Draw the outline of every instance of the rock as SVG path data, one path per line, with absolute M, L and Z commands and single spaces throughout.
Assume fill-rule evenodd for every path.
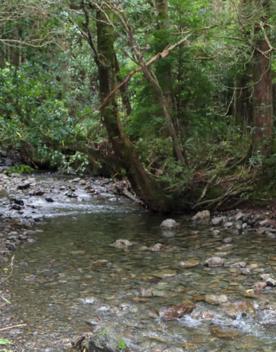
M 161 309 L 159 314 L 162 319 L 167 321 L 179 319 L 183 317 L 185 315 L 189 314 L 194 310 L 195 306 L 193 303 L 184 303 L 182 304 L 181 304 L 173 306 L 167 308 Z
M 112 246 L 119 249 L 126 249 L 134 245 L 134 243 L 129 241 L 130 240 L 124 239 L 120 239 L 116 240 L 113 244 L 110 245 Z
M 241 336 L 240 332 L 238 330 L 230 329 L 225 329 L 215 325 L 214 325 L 210 327 L 210 331 L 212 335 L 218 338 L 222 339 L 233 340 Z
M 256 295 L 256 293 L 254 289 L 247 289 L 249 290 L 245 290 L 243 295 L 245 296 L 243 297 L 250 298 L 254 298 L 258 297 Z
M 207 259 L 204 265 L 209 267 L 212 268 L 219 267 L 223 267 L 224 265 L 224 259 L 220 257 L 216 256 L 212 257 L 211 257 Z
M 94 336 L 92 336 L 88 342 L 84 339 L 78 347 L 79 349 L 75 351 L 79 351 L 100 352 L 114 352 L 118 351 L 117 346 L 118 348 L 118 343 L 122 338 L 118 337 L 120 336 L 115 336 L 114 332 L 109 329 L 105 328 L 101 328 L 103 329 L 98 329 Z
M 13 198 L 9 200 L 15 204 L 22 206 L 24 206 L 24 201 L 21 199 L 17 198 Z
M 229 221 L 225 223 L 224 226 L 225 228 L 229 228 L 233 227 L 234 223 Z
M 53 203 L 54 202 L 53 198 L 50 197 L 46 197 L 45 200 L 50 203 Z
M 245 268 L 247 264 L 246 262 L 242 261 L 241 262 L 237 262 L 230 265 L 230 267 L 235 268 Z
M 261 277 L 262 280 L 265 281 L 266 285 L 270 287 L 275 287 L 276 285 L 276 280 L 273 278 L 272 278 L 270 274 L 262 274 Z
M 269 219 L 265 219 L 261 221 L 260 220 L 259 225 L 262 227 L 269 227 L 270 225 L 270 220 Z
M 210 211 L 208 210 L 205 210 L 201 211 L 195 214 L 192 219 L 194 221 L 202 223 L 209 223 L 211 216 Z
M 88 297 L 86 298 L 80 299 L 81 303 L 85 304 L 86 305 L 91 305 L 95 304 L 96 300 L 94 297 Z
M 10 208 L 10 209 L 19 211 L 22 210 L 22 206 L 21 206 L 17 204 L 13 204 Z
M 245 214 L 241 212 L 238 212 L 235 216 L 235 221 L 239 221 L 244 219 L 245 218 Z
M 211 220 L 211 224 L 214 226 L 218 226 L 222 225 L 224 221 L 224 217 L 215 217 Z
M 179 263 L 182 268 L 188 269 L 196 267 L 200 264 L 200 261 L 197 259 L 187 259 L 186 261 L 182 261 Z
M 167 219 L 163 221 L 162 222 L 160 226 L 162 229 L 174 229 L 178 227 L 180 225 L 173 219 Z
M 207 294 L 209 295 L 205 295 L 205 302 L 212 305 L 220 305 L 228 302 L 228 297 L 226 295 L 222 294 L 223 295 L 219 295 Z
M 163 278 L 161 279 L 166 278 L 173 277 L 177 275 L 177 272 L 175 270 L 167 269 L 163 269 L 165 270 L 156 271 L 152 273 L 152 275 L 158 278 Z
M 226 237 L 228 238 L 224 238 L 223 241 L 225 244 L 230 244 L 233 240 L 233 238 L 231 237 Z
M 268 278 L 266 281 L 267 286 L 272 287 L 276 287 L 276 280 L 272 278 Z
M 236 319 L 241 316 L 255 315 L 255 309 L 252 303 L 247 301 L 237 301 L 239 302 L 229 303 L 223 304 L 222 309 L 225 313 L 226 314 L 233 319 Z
M 38 190 L 40 189 L 34 191 L 28 194 L 31 196 L 42 196 L 46 193 L 42 190 Z
M 23 183 L 18 185 L 17 188 L 19 190 L 25 190 L 29 188 L 30 188 L 31 184 L 30 182 L 25 182 Z
M 69 198 L 77 198 L 78 197 L 73 191 L 69 191 L 64 194 Z
M 213 320 L 215 316 L 214 312 L 210 311 L 193 311 L 191 315 L 193 319 L 207 320 L 208 321 Z
M 164 249 L 164 245 L 160 243 L 156 243 L 156 244 L 150 247 L 149 246 L 149 250 L 151 250 L 153 252 L 158 252 L 162 250 L 163 247 Z
M 276 237 L 276 235 L 275 234 L 271 232 L 267 232 L 266 234 L 268 238 L 273 239 L 275 239 Z
M 258 295 L 266 286 L 267 288 L 267 283 L 263 281 L 259 282 L 256 282 L 254 285 L 254 290 Z

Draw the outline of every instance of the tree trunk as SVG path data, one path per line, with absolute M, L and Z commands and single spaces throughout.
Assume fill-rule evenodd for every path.
M 172 139 L 174 153 L 177 160 L 183 164 L 187 163 L 187 158 L 183 149 L 179 132 L 176 128 L 177 124 L 173 116 L 174 112 L 175 102 L 173 88 L 172 66 L 169 60 L 165 58 L 165 59 L 158 62 L 156 68 L 156 76 L 149 77 L 149 74 L 144 72 L 145 76 L 151 84 L 156 94 L 160 106 L 167 123 L 169 133 Z M 168 0 L 156 0 L 155 4 L 157 13 L 157 52 L 161 51 L 170 44 L 168 4 Z
M 254 85 L 253 96 L 253 120 L 254 124 L 253 129 L 253 148 L 254 152 L 259 152 L 263 155 L 270 155 L 272 144 L 273 118 L 272 84 L 271 57 L 271 49 L 264 33 L 266 31 L 268 38 L 269 27 L 267 23 L 268 18 L 270 1 L 265 1 L 261 4 L 256 0 L 257 6 L 261 6 L 263 14 L 259 20 L 255 25 L 255 43 L 253 63 L 253 81 Z M 263 28 L 261 27 L 261 23 L 263 24 Z
M 121 126 L 115 95 L 109 101 L 107 105 L 102 108 L 101 113 L 103 123 L 107 130 L 109 139 L 111 143 L 119 164 L 126 170 L 129 179 L 137 195 L 144 201 L 147 206 L 153 210 L 162 211 L 169 211 L 173 205 L 159 183 L 146 171 L 137 154 L 133 145 L 123 131 Z M 108 96 L 116 84 L 116 76 L 117 68 L 116 57 L 114 49 L 114 31 L 112 26 L 107 23 L 106 18 L 106 14 L 111 15 L 106 8 L 97 11 L 97 48 L 99 61 L 97 61 L 99 78 L 100 94 L 101 103 Z

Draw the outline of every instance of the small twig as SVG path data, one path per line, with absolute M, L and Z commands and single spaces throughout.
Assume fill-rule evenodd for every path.
M 3 301 L 8 304 L 11 304 L 11 302 L 3 296 L 0 296 Z
M 27 326 L 27 324 L 16 324 L 18 325 L 14 325 L 6 327 L 0 329 L 0 333 L 1 332 L 9 330 L 16 328 L 23 327 Z

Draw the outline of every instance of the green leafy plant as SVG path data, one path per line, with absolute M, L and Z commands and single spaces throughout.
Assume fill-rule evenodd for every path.
M 118 343 L 118 344 L 117 348 L 119 352 L 123 352 L 126 351 L 127 347 L 127 345 L 125 341 L 123 340 L 125 339 L 120 339 Z
M 6 174 L 10 175 L 11 174 L 30 174 L 34 172 L 34 169 L 28 165 L 22 164 L 18 165 L 17 165 L 9 167 L 6 171 Z

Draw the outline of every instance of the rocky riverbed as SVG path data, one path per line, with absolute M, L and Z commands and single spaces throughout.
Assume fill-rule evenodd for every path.
M 207 210 L 188 217 L 178 216 L 171 220 L 145 213 L 121 196 L 128 188 L 127 184 L 116 184 L 106 179 L 62 177 L 47 174 L 26 176 L 8 175 L 0 173 L 0 184 L 2 188 L 0 202 L 1 220 L 0 243 L 1 249 L 0 338 L 6 338 L 13 343 L 9 348 L 13 351 L 69 351 L 73 340 L 73 350 L 80 351 L 86 348 L 91 352 L 128 351 L 136 352 L 221 351 L 276 351 L 276 299 L 275 214 L 273 207 L 261 210 L 245 208 L 225 213 L 210 214 Z

